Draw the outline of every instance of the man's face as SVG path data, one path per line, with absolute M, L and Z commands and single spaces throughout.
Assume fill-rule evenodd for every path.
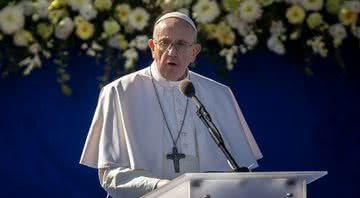
M 190 25 L 186 22 L 180 19 L 174 18 L 168 18 L 158 23 L 155 28 L 154 33 L 154 38 L 149 40 L 148 43 L 149 47 L 151 48 L 152 56 L 156 63 L 159 71 L 162 76 L 168 80 L 175 81 L 182 80 L 185 76 L 186 70 L 189 64 L 195 61 L 197 54 L 200 52 L 201 48 L 200 44 L 195 44 L 195 32 Z

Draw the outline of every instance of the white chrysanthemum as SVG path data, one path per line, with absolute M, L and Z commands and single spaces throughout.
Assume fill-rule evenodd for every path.
M 199 0 L 193 7 L 193 16 L 197 22 L 202 23 L 207 23 L 211 22 L 220 14 L 220 10 L 218 4 L 215 2 L 217 1 L 209 0 Z
M 254 0 L 246 0 L 241 3 L 239 9 L 240 18 L 244 21 L 249 23 L 254 22 L 261 17 L 262 13 L 262 9 L 258 2 Z
M 92 19 L 93 19 L 97 16 L 97 12 L 91 4 L 89 4 L 82 6 L 80 9 L 80 13 L 83 18 L 89 21 Z
M 226 16 L 226 20 L 230 27 L 235 28 L 241 36 L 245 36 L 248 35 L 251 28 L 248 24 L 243 21 L 242 22 L 239 15 L 236 11 L 235 13 L 229 14 Z
M 330 35 L 335 39 L 343 40 L 344 39 L 347 37 L 347 33 L 345 28 L 344 25 L 337 23 L 339 24 L 335 24 L 331 26 L 330 25 L 329 31 Z
M 277 36 L 272 36 L 268 39 L 267 43 L 267 47 L 272 51 L 280 55 L 286 54 L 285 53 L 285 48 L 283 44 L 279 39 Z
M 244 37 L 244 43 L 251 48 L 255 46 L 258 42 L 258 36 L 257 38 L 256 34 L 252 33 Z
M 80 10 L 83 6 L 91 4 L 91 1 L 89 0 L 69 0 L 68 3 L 74 11 L 75 10 Z
M 48 16 L 48 12 L 49 2 L 46 0 L 38 0 L 38 1 L 34 3 L 35 11 L 36 14 L 41 18 L 46 18 Z
M 272 21 L 271 23 L 270 32 L 273 36 L 277 36 L 281 35 L 286 32 L 286 29 L 282 21 Z
M 301 6 L 295 4 L 293 5 L 287 9 L 286 13 L 286 17 L 287 17 L 289 23 L 294 24 L 300 24 L 304 21 L 306 14 L 304 10 Z
M 115 11 L 115 16 L 116 16 L 118 20 L 120 20 L 121 23 L 124 23 L 128 21 L 129 15 L 131 11 L 131 9 L 129 5 L 127 4 L 120 4 L 116 6 Z
M 55 30 L 55 37 L 59 38 L 60 39 L 64 40 L 68 38 L 72 32 L 74 28 L 74 24 L 70 17 L 64 17 L 66 18 L 62 19 L 56 27 Z
M 119 49 L 120 47 L 120 42 L 118 37 L 120 36 L 117 35 L 113 35 L 115 36 L 110 37 L 107 42 L 108 46 L 112 47 L 113 48 Z
M 25 22 L 25 18 L 23 14 L 23 8 L 20 6 L 7 6 L 1 10 L 0 13 L 0 28 L 4 34 L 12 34 L 21 29 L 22 28 L 23 28 Z
M 345 1 L 343 7 L 349 9 L 351 12 L 356 13 L 358 13 L 356 14 L 360 13 L 360 1 L 356 0 L 351 0 L 353 1 Z
M 34 39 L 31 33 L 32 32 L 30 32 L 26 30 L 22 29 L 18 31 L 14 34 L 13 39 L 13 41 L 16 47 L 17 46 L 23 46 L 21 47 L 28 46 L 32 41 L 33 43 Z
M 322 0 L 301 0 L 301 3 L 305 9 L 305 10 L 310 11 L 318 11 L 322 9 L 323 7 L 324 1 Z
M 94 7 L 99 10 L 101 11 L 110 10 L 112 6 L 112 0 L 94 0 Z
M 148 25 L 148 21 L 150 16 L 149 15 L 144 8 L 138 7 L 137 7 L 130 13 L 129 18 L 129 23 L 131 27 L 137 30 L 142 30 Z
M 221 23 L 217 25 L 215 32 L 215 37 L 221 45 L 233 45 L 235 41 L 236 36 L 235 35 L 235 34 L 230 27 L 223 22 L 221 22 Z
M 107 36 L 111 36 L 115 34 L 120 31 L 120 25 L 117 23 L 118 22 L 112 19 L 110 19 L 103 22 L 103 27 L 104 31 Z
M 230 27 L 234 28 L 238 27 L 238 26 L 241 22 L 239 14 L 237 12 L 233 12 L 233 13 L 226 15 L 226 19 L 227 23 L 231 26 Z
M 146 50 L 148 46 L 148 37 L 145 35 L 138 35 L 140 36 L 136 36 L 135 40 L 134 38 L 135 43 L 135 47 L 140 50 Z

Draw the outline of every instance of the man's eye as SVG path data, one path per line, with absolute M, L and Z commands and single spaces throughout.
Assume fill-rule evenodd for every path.
M 188 44 L 181 42 L 175 44 L 178 45 L 176 46 L 183 47 L 187 45 Z
M 160 41 L 159 44 L 163 46 L 165 46 L 169 45 L 169 42 L 167 41 Z

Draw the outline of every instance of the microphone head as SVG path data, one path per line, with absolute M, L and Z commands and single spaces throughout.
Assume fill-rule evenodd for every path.
M 187 97 L 191 97 L 195 96 L 195 89 L 191 81 L 187 80 L 185 80 L 181 82 L 179 86 L 180 91 Z

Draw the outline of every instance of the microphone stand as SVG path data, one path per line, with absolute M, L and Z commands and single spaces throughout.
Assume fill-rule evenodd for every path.
M 211 118 L 209 114 L 206 110 L 204 106 L 200 103 L 200 105 L 197 105 L 198 109 L 196 113 L 201 120 L 208 129 L 209 132 L 212 138 L 215 142 L 216 144 L 221 150 L 228 160 L 230 164 L 230 166 L 233 172 L 250 172 L 250 170 L 246 167 L 239 167 L 239 166 L 234 159 L 230 153 L 227 149 L 220 133 L 214 123 L 213 123 Z M 198 102 L 197 98 L 196 99 Z

